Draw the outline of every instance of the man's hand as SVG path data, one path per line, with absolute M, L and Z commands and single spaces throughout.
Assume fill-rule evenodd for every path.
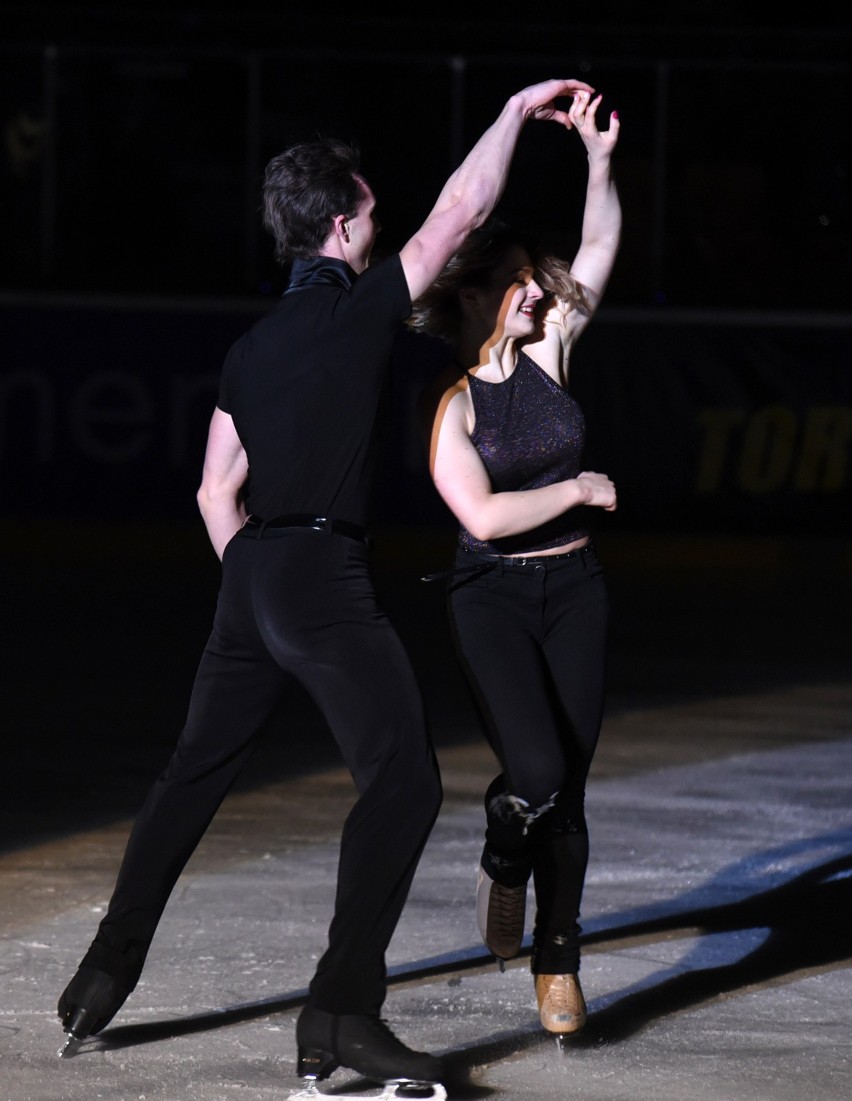
M 571 79 L 551 79 L 529 87 L 516 94 L 523 101 L 525 118 L 539 120 L 552 120 L 562 125 L 567 129 L 572 129 L 574 125 L 569 112 L 556 107 L 555 101 L 558 97 L 575 96 L 582 92 L 589 94 L 594 93 L 594 88 L 582 81 Z

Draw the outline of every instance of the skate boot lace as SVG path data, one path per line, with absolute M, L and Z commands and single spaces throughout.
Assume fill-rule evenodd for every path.
M 489 933 L 500 939 L 512 939 L 518 936 L 519 929 L 523 929 L 526 907 L 526 885 L 519 887 L 507 887 L 494 883 L 491 888 L 488 917 Z
M 534 977 L 542 1024 L 547 1030 L 557 1033 L 574 1032 L 582 1029 L 586 1021 L 587 1010 L 581 987 L 577 976 L 571 973 L 552 975 L 539 974 Z
M 560 1017 L 565 1016 L 575 1016 L 579 1014 L 582 1008 L 578 985 L 573 980 L 572 976 L 566 975 L 554 976 L 546 991 L 545 1002 L 548 1010 Z

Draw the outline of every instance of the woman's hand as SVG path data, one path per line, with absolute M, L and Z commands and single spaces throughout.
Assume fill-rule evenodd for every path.
M 617 504 L 617 497 L 614 484 L 606 475 L 595 472 L 582 472 L 577 477 L 576 482 L 581 486 L 586 497 L 586 505 L 601 507 L 608 511 L 615 511 Z
M 568 113 L 570 119 L 585 144 L 591 159 L 610 155 L 617 142 L 620 124 L 618 115 L 615 110 L 610 114 L 609 129 L 604 131 L 599 130 L 596 121 L 596 114 L 602 100 L 602 95 L 591 96 L 589 92 L 581 90 L 575 94 L 573 103 Z

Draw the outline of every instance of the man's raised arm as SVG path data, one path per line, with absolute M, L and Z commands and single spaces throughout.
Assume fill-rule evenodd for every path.
M 503 193 L 519 136 L 527 120 L 550 120 L 572 129 L 568 111 L 555 106 L 558 97 L 571 97 L 579 91 L 594 91 L 587 83 L 571 79 L 551 79 L 523 89 L 508 100 L 497 119 L 485 132 L 462 163 L 448 179 L 424 224 L 403 247 L 400 254 L 412 301 L 424 292 L 471 231 L 481 225 L 492 212 Z

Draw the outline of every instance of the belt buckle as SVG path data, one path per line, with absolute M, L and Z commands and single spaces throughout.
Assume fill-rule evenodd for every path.
M 313 520 L 312 527 L 329 535 L 333 533 L 333 521 L 327 517 L 321 516 L 316 516 Z

